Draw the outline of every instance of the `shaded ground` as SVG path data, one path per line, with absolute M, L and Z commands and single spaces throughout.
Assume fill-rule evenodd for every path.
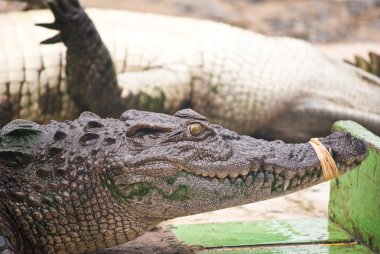
M 326 217 L 329 197 L 329 183 L 324 183 L 303 191 L 282 197 L 251 204 L 216 211 L 207 213 L 173 219 L 162 224 L 180 224 L 203 223 L 234 221 L 263 220 L 270 219 L 294 219 L 307 218 Z

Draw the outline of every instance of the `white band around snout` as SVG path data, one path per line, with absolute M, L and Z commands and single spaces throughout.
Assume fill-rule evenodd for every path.
M 340 174 L 335 162 L 331 155 L 323 144 L 316 138 L 312 138 L 309 142 L 314 149 L 320 162 L 322 168 L 324 179 L 324 181 L 328 181 L 335 178 L 339 177 Z

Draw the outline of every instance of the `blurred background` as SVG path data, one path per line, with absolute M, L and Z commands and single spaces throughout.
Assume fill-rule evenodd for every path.
M 183 16 L 198 18 L 205 18 L 223 22 L 271 35 L 285 35 L 304 39 L 316 43 L 351 41 L 380 41 L 380 0 L 210 0 L 206 1 L 201 0 L 83 0 L 81 2 L 86 6 L 106 8 L 114 8 Z M 44 0 L 0 0 L 0 11 L 19 10 L 44 7 Z
M 349 58 L 356 54 L 365 55 L 370 49 L 380 53 L 380 0 L 207 0 L 81 0 L 82 4 L 87 7 L 127 9 L 133 11 L 148 12 L 197 18 L 204 18 L 226 23 L 269 35 L 291 36 L 309 41 L 317 45 L 331 57 L 336 59 Z M 294 218 L 327 217 L 327 211 L 329 195 L 329 183 L 325 183 L 307 190 L 283 197 L 230 209 L 226 209 L 210 213 L 175 219 L 166 223 L 201 223 L 210 222 L 258 220 L 265 219 L 290 219 Z M 40 8 L 45 8 L 44 0 L 36 0 L 21 1 L 14 0 L 0 0 L 0 12 L 4 12 Z

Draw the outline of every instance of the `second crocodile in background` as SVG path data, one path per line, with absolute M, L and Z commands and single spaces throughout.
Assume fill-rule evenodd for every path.
M 0 61 L 0 118 L 3 124 L 15 118 L 25 118 L 41 121 L 48 119 L 72 119 L 84 110 L 91 110 L 103 116 L 117 116 L 129 108 L 172 113 L 184 107 L 191 107 L 214 121 L 240 133 L 294 141 L 307 140 L 313 136 L 327 135 L 333 122 L 342 119 L 355 120 L 376 133 L 380 134 L 380 82 L 378 78 L 346 64 L 333 62 L 308 43 L 296 39 L 266 36 L 249 31 L 215 22 L 124 11 L 88 9 L 88 13 L 100 31 L 100 36 L 85 12 L 76 1 L 57 0 L 49 2 L 57 21 L 45 26 L 60 30 L 60 35 L 48 41 L 52 43 L 62 41 L 68 46 L 66 67 L 64 48 L 60 45 L 39 46 L 39 41 L 52 34 L 45 29 L 32 27 L 33 23 L 49 22 L 51 17 L 47 10 L 3 15 L 1 21 L 5 23 L 1 32 L 4 61 Z M 111 58 L 100 37 L 101 36 L 110 50 Z M 66 84 L 64 68 L 68 71 Z M 113 63 L 118 74 L 116 79 Z

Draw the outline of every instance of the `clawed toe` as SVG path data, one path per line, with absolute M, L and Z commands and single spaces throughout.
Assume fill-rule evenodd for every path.
M 63 42 L 63 38 L 61 34 L 59 34 L 55 35 L 55 36 L 45 40 L 40 43 L 42 44 L 53 44 L 61 42 Z
M 58 24 L 54 22 L 55 23 L 38 23 L 34 25 L 44 27 L 46 28 L 56 30 L 61 30 L 61 26 Z
M 49 8 L 52 12 L 56 20 L 52 23 L 40 23 L 35 25 L 43 27 L 50 29 L 62 31 L 68 24 L 72 23 L 79 20 L 84 13 L 83 9 L 80 4 L 78 0 L 48 0 L 47 3 Z M 64 37 L 61 32 L 55 36 L 46 40 L 42 41 L 41 44 L 51 44 L 58 43 L 63 41 Z

